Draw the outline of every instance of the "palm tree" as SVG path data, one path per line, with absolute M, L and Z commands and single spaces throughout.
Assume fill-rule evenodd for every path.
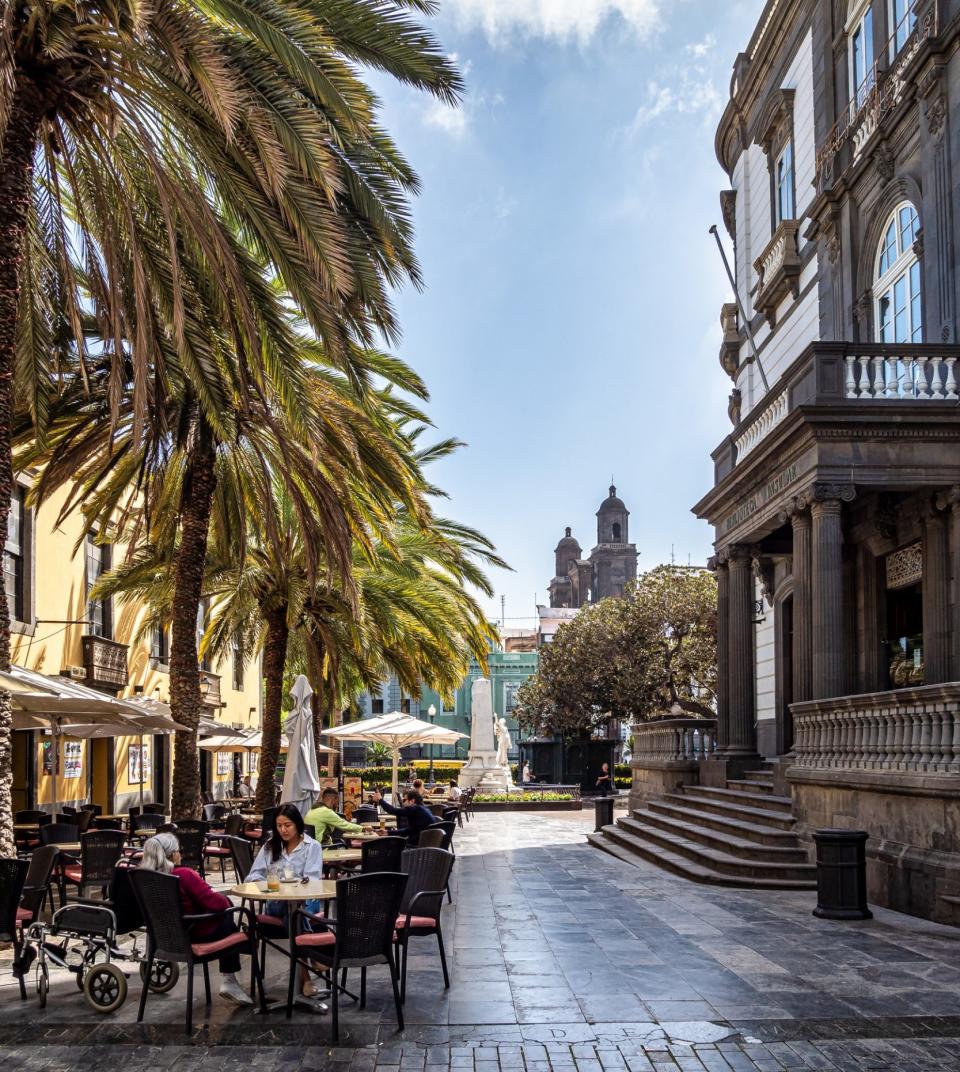
M 386 288 L 405 277 L 418 282 L 406 200 L 417 179 L 378 122 L 375 97 L 359 76 L 359 66 L 373 66 L 452 103 L 461 88 L 454 67 L 415 19 L 433 8 L 419 0 L 261 0 L 209 0 L 191 7 L 170 2 L 66 5 L 47 0 L 10 0 L 0 22 L 0 530 L 5 531 L 12 483 L 10 438 L 15 406 L 45 444 L 55 395 L 96 376 L 106 393 L 109 425 L 132 421 L 132 454 L 147 455 L 144 443 L 181 451 L 180 499 L 143 500 L 146 517 L 161 503 L 181 519 L 170 689 L 178 720 L 194 726 L 199 703 L 194 627 L 209 515 L 218 473 L 218 445 L 229 441 L 232 415 L 245 410 L 250 393 L 293 408 L 299 371 L 296 338 L 285 328 L 285 314 L 292 305 L 334 358 L 352 373 L 351 342 L 397 331 Z M 0 691 L 0 852 L 11 852 L 9 697 Z M 9 665 L 9 612 L 0 591 L 0 669 Z M 235 364 L 225 389 L 218 380 L 227 357 Z M 189 742 L 178 738 L 177 757 L 189 763 Z M 110 442 L 104 446 L 104 469 L 116 463 Z M 287 362 L 293 375 L 276 376 Z

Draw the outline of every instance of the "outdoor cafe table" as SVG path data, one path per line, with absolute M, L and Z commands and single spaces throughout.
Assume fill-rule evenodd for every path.
M 39 830 L 40 823 L 36 822 L 32 822 L 28 823 L 15 823 L 13 827 L 14 831 L 23 833 L 28 832 L 35 832 Z
M 279 891 L 266 891 L 266 882 L 247 882 L 235 885 L 228 891 L 231 896 L 245 900 L 265 902 L 272 901 L 286 902 L 289 906 L 289 920 L 300 920 L 295 914 L 296 909 L 301 907 L 309 900 L 331 901 L 336 899 L 336 882 L 329 880 L 317 880 L 313 879 L 306 883 L 297 879 L 291 882 L 281 881 Z M 295 995 L 294 1004 L 316 1011 L 325 1012 L 327 1007 L 302 996 L 298 999 Z M 288 925 L 290 947 L 289 954 L 292 960 L 297 960 L 295 941 L 297 933 L 297 927 Z M 290 1012 L 289 1004 L 285 1001 L 272 1003 L 269 1007 L 271 1011 L 281 1007 Z
M 325 866 L 337 864 L 344 865 L 350 865 L 357 864 L 362 862 L 362 851 L 359 849 L 331 849 L 323 851 L 323 862 Z

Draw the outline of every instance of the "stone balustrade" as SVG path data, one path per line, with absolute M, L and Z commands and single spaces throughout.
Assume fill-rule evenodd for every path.
M 631 727 L 634 738 L 631 765 L 635 767 L 652 762 L 658 763 L 685 762 L 693 763 L 712 755 L 715 750 L 716 719 L 673 718 L 637 724 Z
M 876 770 L 960 774 L 960 684 L 951 683 L 791 704 L 794 732 L 795 767 L 802 769 Z
M 937 354 L 913 356 L 906 347 L 903 354 L 877 354 L 866 345 L 862 353 L 849 353 L 845 358 L 845 398 L 932 400 L 957 400 L 958 394 L 955 366 L 957 357 Z

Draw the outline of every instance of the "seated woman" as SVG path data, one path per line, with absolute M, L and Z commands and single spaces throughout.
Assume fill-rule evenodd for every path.
M 174 875 L 178 879 L 184 915 L 196 915 L 233 908 L 232 902 L 224 895 L 215 891 L 199 874 L 187 867 L 181 866 L 179 842 L 173 833 L 166 832 L 153 835 L 144 843 L 140 868 Z M 252 1005 L 253 1001 L 238 982 L 236 975 L 241 968 L 239 953 L 234 949 L 225 950 L 219 958 L 221 977 L 220 996 L 241 1005 Z M 218 920 L 199 921 L 191 929 L 191 937 L 206 943 L 219 940 L 237 932 L 239 928 L 231 917 L 225 916 Z
M 321 881 L 323 874 L 322 845 L 305 833 L 305 821 L 297 807 L 291 804 L 281 806 L 276 815 L 274 834 L 261 848 L 247 876 L 246 882 L 263 881 L 271 869 L 276 869 L 282 877 L 306 878 Z M 263 913 L 278 918 L 286 924 L 288 917 L 288 904 L 282 901 L 269 901 L 264 904 Z M 309 997 L 316 994 L 307 969 L 301 965 L 300 973 L 302 994 Z M 321 907 L 319 902 L 310 900 L 305 905 L 310 912 L 317 913 Z

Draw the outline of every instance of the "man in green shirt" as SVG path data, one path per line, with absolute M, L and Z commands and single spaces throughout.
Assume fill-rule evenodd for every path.
M 314 827 L 315 833 L 315 840 L 321 843 L 329 843 L 332 839 L 332 831 L 337 830 L 345 834 L 358 834 L 363 832 L 363 827 L 357 824 L 349 822 L 337 813 L 336 807 L 339 802 L 339 795 L 336 789 L 332 788 L 323 789 L 320 803 L 308 812 L 304 819 L 306 824 Z

